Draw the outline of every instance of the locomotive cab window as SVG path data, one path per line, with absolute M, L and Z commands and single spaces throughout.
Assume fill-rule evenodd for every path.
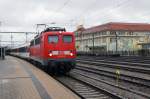
M 64 35 L 63 37 L 63 41 L 64 43 L 68 43 L 72 42 L 72 36 L 70 35 Z
M 30 46 L 34 46 L 34 41 L 31 41 L 30 44 Z
M 35 45 L 41 44 L 40 43 L 41 41 L 39 40 L 41 40 L 39 36 L 36 40 L 35 38 Z
M 48 38 L 48 42 L 51 43 L 57 43 L 58 41 L 58 36 L 56 35 L 49 35 Z

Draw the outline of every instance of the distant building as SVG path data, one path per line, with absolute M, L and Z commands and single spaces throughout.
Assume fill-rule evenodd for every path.
M 76 39 L 76 46 L 78 51 L 90 51 L 94 49 L 94 50 L 101 51 L 134 51 L 140 49 L 144 46 L 144 49 L 147 44 L 147 47 L 150 43 L 150 24 L 142 23 L 122 23 L 112 22 L 110 23 L 109 23 L 93 27 L 85 29 L 83 26 L 79 28 L 75 31 Z

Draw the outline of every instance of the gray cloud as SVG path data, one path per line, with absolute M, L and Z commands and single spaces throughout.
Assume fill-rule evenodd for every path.
M 150 10 L 150 1 L 148 0 L 81 0 L 51 0 L 5 0 L 1 0 L 0 3 L 0 21 L 2 21 L 4 28 L 2 29 L 13 29 L 23 30 L 23 31 L 27 29 L 33 31 L 34 27 L 35 24 L 40 23 L 48 23 L 55 22 L 59 24 L 60 23 L 70 23 L 70 20 L 74 20 L 76 24 L 77 23 L 81 23 L 80 22 L 85 24 L 85 26 L 90 26 L 107 22 L 111 21 L 115 21 L 142 22 L 149 22 L 149 17 L 150 13 L 149 8 Z M 67 1 L 69 1 L 65 6 L 64 8 L 63 4 Z
M 35 24 L 42 23 L 48 23 L 55 22 L 60 25 L 67 25 L 68 30 L 72 31 L 74 30 L 76 25 L 80 24 L 84 24 L 86 28 L 87 27 L 91 27 L 90 26 L 102 24 L 108 22 L 115 22 L 113 21 L 120 22 L 140 22 L 149 23 L 150 21 L 150 0 L 0 0 L 0 21 L 2 21 L 2 25 L 0 28 L 1 31 L 35 31 Z M 72 25 L 73 23 L 73 26 L 69 26 Z

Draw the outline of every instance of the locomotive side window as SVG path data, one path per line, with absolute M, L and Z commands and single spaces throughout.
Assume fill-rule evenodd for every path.
M 48 36 L 48 42 L 51 43 L 57 43 L 58 41 L 58 36 L 56 35 L 52 35 Z
M 64 35 L 63 37 L 63 41 L 64 43 L 68 43 L 72 42 L 72 36 L 70 35 Z
M 34 46 L 34 41 L 31 41 L 30 46 Z
M 35 38 L 35 45 L 41 44 L 40 43 L 40 38 L 39 36 L 36 40 Z

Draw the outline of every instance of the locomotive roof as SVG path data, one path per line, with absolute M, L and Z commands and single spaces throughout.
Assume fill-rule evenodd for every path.
M 57 27 L 49 27 L 45 29 L 42 33 L 47 32 L 56 31 L 60 31 L 65 32 L 67 30 L 65 28 Z
M 73 33 L 71 32 L 66 32 L 66 29 L 65 28 L 57 27 L 49 27 L 47 28 L 39 34 L 35 36 L 33 40 L 30 41 L 32 41 L 37 38 L 42 34 L 48 32 L 50 32 L 53 33 L 51 32 L 55 33 L 59 32 L 68 33 Z

